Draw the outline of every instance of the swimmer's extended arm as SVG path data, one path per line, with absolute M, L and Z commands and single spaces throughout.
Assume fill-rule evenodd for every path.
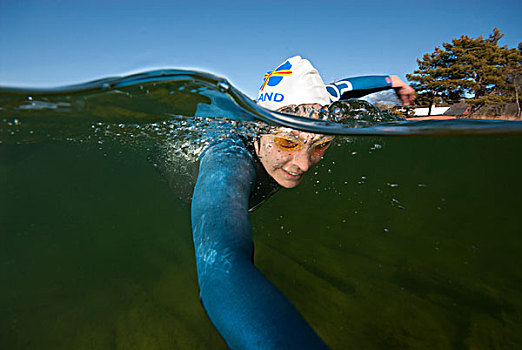
M 326 87 L 333 101 L 352 98 L 359 98 L 369 94 L 393 88 L 403 105 L 411 105 L 415 97 L 414 90 L 409 85 L 404 82 L 396 75 L 388 75 L 384 76 L 366 76 L 347 78 L 343 79 L 327 85 Z
M 192 201 L 191 214 L 193 235 L 201 300 L 211 320 L 230 348 L 235 349 L 326 349 L 326 346 L 310 327 L 295 308 L 274 285 L 269 282 L 253 265 L 253 246 L 248 211 L 248 200 L 250 191 L 255 178 L 255 170 L 250 153 L 231 139 L 213 146 L 205 152 L 200 162 L 200 170 Z

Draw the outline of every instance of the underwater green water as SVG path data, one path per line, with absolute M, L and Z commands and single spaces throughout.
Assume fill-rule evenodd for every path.
M 34 89 L 0 87 L 0 349 L 227 349 L 200 304 L 190 222 L 191 164 L 211 140 L 229 134 L 255 135 L 268 131 L 260 121 L 313 132 L 342 135 L 295 190 L 281 190 L 251 214 L 256 266 L 282 291 L 332 349 L 518 349 L 522 347 L 522 261 L 521 173 L 522 122 L 456 120 L 436 122 L 411 122 L 383 113 L 366 102 L 351 100 L 329 105 L 323 120 L 302 118 L 264 110 L 222 78 L 195 71 L 163 70 L 105 79 L 64 88 Z
M 449 137 L 355 137 L 332 146 L 323 160 L 295 190 L 282 190 L 251 214 L 258 268 L 288 297 L 332 349 L 519 349 L 522 345 L 522 234 L 521 135 L 477 135 Z M 0 145 L 0 349 L 223 349 L 227 348 L 208 319 L 199 301 L 188 204 L 174 196 L 165 178 L 147 160 L 149 149 L 111 141 L 101 144 L 58 141 Z

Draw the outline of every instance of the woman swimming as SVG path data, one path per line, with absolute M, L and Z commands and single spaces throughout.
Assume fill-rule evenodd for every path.
M 307 171 L 320 161 L 324 153 L 332 141 L 332 137 L 284 128 L 274 128 L 272 132 L 252 139 L 230 137 L 213 144 L 201 155 L 197 181 L 192 198 L 191 213 L 193 236 L 201 301 L 209 317 L 230 348 L 235 349 L 327 349 L 326 345 L 283 294 L 254 266 L 253 258 L 254 248 L 249 217 L 249 209 L 253 209 L 280 187 L 292 188 L 298 185 Z M 317 110 L 336 99 L 327 89 L 318 73 L 308 60 L 296 56 L 288 60 L 266 75 L 258 97 L 258 105 L 275 110 L 293 111 L 305 116 L 318 117 Z M 344 97 L 351 91 L 357 91 L 357 86 L 364 86 L 365 90 L 374 90 L 394 88 L 409 94 L 407 87 L 392 86 L 391 79 L 370 77 L 365 81 L 360 76 L 348 90 L 346 78 L 339 86 L 334 84 L 338 92 L 337 98 Z

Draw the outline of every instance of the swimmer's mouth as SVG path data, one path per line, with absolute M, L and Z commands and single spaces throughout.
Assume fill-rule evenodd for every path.
M 301 172 L 294 172 L 283 169 L 282 170 L 293 177 L 300 177 L 304 174 Z

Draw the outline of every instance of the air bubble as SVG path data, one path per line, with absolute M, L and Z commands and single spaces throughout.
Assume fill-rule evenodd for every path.
M 217 87 L 220 92 L 225 92 L 229 90 L 230 86 L 226 81 L 221 81 L 217 83 Z
M 394 198 L 390 201 L 392 201 L 392 205 L 398 207 L 400 209 L 405 209 L 405 207 L 401 205 L 401 203 L 396 199 Z

